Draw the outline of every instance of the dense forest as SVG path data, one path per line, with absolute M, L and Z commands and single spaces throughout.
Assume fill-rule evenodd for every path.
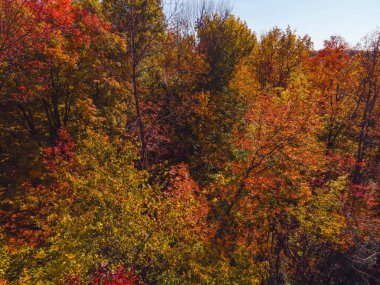
M 380 29 L 369 34 L 356 46 L 351 46 L 338 35 L 326 40 L 323 49 L 315 50 L 310 36 L 300 36 L 290 27 L 284 30 L 276 27 L 260 36 L 255 33 L 224 4 L 208 1 L 171 2 L 165 5 L 159 0 L 0 0 L 0 284 L 134 285 L 149 284 L 380 284 L 379 202 L 380 176 Z

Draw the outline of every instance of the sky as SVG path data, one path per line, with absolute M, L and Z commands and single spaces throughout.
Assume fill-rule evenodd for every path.
M 229 0 L 233 8 L 233 14 L 239 17 L 247 23 L 249 27 L 259 35 L 268 31 L 275 26 L 285 29 L 288 25 L 300 35 L 308 34 L 313 40 L 315 49 L 319 49 L 323 47 L 323 41 L 327 39 L 332 35 L 340 35 L 350 44 L 354 46 L 366 35 L 375 31 L 376 28 L 380 28 L 380 0 Z

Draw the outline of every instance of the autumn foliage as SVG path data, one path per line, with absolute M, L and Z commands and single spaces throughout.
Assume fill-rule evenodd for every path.
M 380 100 L 380 31 L 370 34 L 354 48 L 337 35 L 326 40 L 323 49 L 314 50 L 310 36 L 299 36 L 290 28 L 283 30 L 275 28 L 259 37 L 229 11 L 206 3 L 193 9 L 179 5 L 170 9 L 157 0 L 0 0 L 0 284 L 134 285 L 149 284 L 375 284 L 379 282 Z

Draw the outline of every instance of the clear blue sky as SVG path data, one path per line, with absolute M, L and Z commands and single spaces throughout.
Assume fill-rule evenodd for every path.
M 346 39 L 351 45 L 355 45 L 367 34 L 373 32 L 378 26 L 380 29 L 380 0 L 229 0 L 233 7 L 233 13 L 237 16 L 246 21 L 249 27 L 259 35 L 269 30 L 275 26 L 285 29 L 288 25 L 300 35 L 309 34 L 313 40 L 315 49 L 320 49 L 323 45 L 323 41 L 333 35 L 339 35 Z

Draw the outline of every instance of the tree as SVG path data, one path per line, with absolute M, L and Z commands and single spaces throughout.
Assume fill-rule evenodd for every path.
M 359 51 L 358 59 L 360 64 L 360 69 L 361 73 L 360 80 L 357 91 L 356 104 L 356 108 L 359 112 L 357 115 L 358 122 L 357 137 L 357 149 L 355 157 L 356 159 L 356 164 L 352 176 L 353 184 L 361 184 L 363 181 L 363 167 L 368 151 L 372 148 L 376 148 L 378 145 L 378 133 L 375 127 L 379 123 L 380 94 L 380 86 L 378 82 L 380 64 L 379 61 L 380 36 L 379 32 L 375 32 L 374 34 L 367 38 L 363 51 Z
M 90 48 L 92 41 L 100 32 L 102 25 L 98 18 L 77 6 L 73 5 L 68 1 L 49 1 L 38 3 L 28 2 L 30 9 L 30 14 L 22 12 L 19 20 L 27 21 L 32 27 L 23 36 L 23 30 L 14 27 L 10 32 L 9 37 L 21 38 L 29 41 L 18 52 L 18 57 L 7 58 L 7 62 L 12 62 L 14 72 L 12 76 L 8 76 L 7 82 L 5 111 L 10 116 L 17 116 L 14 120 L 24 124 L 32 139 L 43 142 L 45 133 L 49 133 L 52 142 L 54 141 L 58 130 L 62 127 L 66 127 L 73 115 L 73 106 L 78 100 L 84 104 L 83 94 L 94 77 L 90 72 L 87 63 L 84 59 L 86 51 Z M 15 128 L 18 126 L 9 126 Z
M 13 27 L 2 26 L 4 33 L 0 38 L 6 50 L 1 59 L 0 77 L 5 79 L 2 91 L 0 107 L 0 132 L 1 138 L 0 142 L 2 199 L 14 198 L 23 192 L 22 182 L 28 177 L 35 181 L 39 179 L 41 167 L 40 153 L 41 149 L 53 144 L 61 127 L 65 127 L 76 134 L 80 133 L 83 127 L 93 122 L 95 115 L 92 98 L 88 96 L 94 85 L 94 81 L 103 77 L 93 73 L 95 69 L 99 67 L 96 57 L 89 57 L 95 41 L 99 39 L 106 29 L 106 25 L 96 16 L 69 1 L 16 1 L 1 1 L 2 7 L 7 13 L 3 19 L 5 23 L 9 20 Z M 3 62 L 8 66 L 3 69 Z M 14 14 L 14 21 L 10 20 Z M 12 44 L 7 42 L 11 40 Z
M 312 45 L 311 40 L 307 35 L 301 38 L 294 33 L 289 27 L 284 31 L 276 27 L 269 32 L 261 37 L 260 43 L 255 51 L 257 78 L 262 89 L 271 88 L 280 88 L 285 89 L 291 79 L 292 75 L 300 69 L 304 60 L 309 54 Z
M 145 74 L 155 65 L 154 61 L 158 54 L 162 49 L 160 42 L 164 32 L 166 23 L 164 17 L 161 2 L 154 0 L 108 0 L 103 2 L 104 7 L 108 18 L 112 24 L 115 31 L 122 34 L 125 39 L 125 46 L 120 58 L 126 78 L 130 80 L 129 91 L 133 95 L 136 114 L 136 124 L 141 145 L 141 164 L 142 168 L 147 168 L 147 156 L 146 152 L 147 144 L 145 136 L 144 122 L 142 121 L 141 98 L 141 90 Z
M 145 171 L 136 169 L 134 165 L 137 155 L 135 147 L 121 138 L 111 138 L 88 129 L 76 146 L 66 131 L 62 129 L 55 145 L 46 149 L 44 155 L 45 172 L 38 184 L 24 183 L 25 193 L 14 203 L 20 208 L 8 214 L 8 233 L 15 225 L 15 221 L 22 217 L 25 229 L 19 233 L 13 233 L 6 248 L 11 248 L 9 255 L 11 259 L 10 269 L 6 271 L 6 278 L 14 282 L 27 278 L 32 282 L 42 282 L 46 284 L 59 284 L 65 281 L 68 276 L 81 276 L 85 282 L 103 264 L 113 268 L 121 266 L 132 269 L 146 282 L 156 282 L 166 278 L 179 281 L 187 279 L 182 270 L 190 273 L 195 265 L 185 266 L 191 255 L 200 243 L 195 238 L 200 232 L 207 210 L 198 192 L 198 186 L 191 178 L 185 166 L 179 165 L 171 170 L 168 182 L 163 190 L 148 184 L 149 174 Z
M 352 117 L 355 116 L 354 112 L 354 100 L 353 91 L 357 83 L 354 73 L 355 71 L 355 63 L 350 55 L 350 50 L 348 45 L 341 37 L 333 37 L 329 40 L 325 41 L 324 48 L 316 53 L 316 55 L 310 58 L 307 62 L 310 69 L 310 78 L 314 85 L 315 91 L 320 93 L 320 116 L 324 117 L 325 125 L 325 134 L 321 134 L 326 142 L 326 146 L 327 152 L 332 152 L 337 147 L 336 144 L 339 140 L 339 136 L 343 134 L 346 129 L 352 124 Z
M 195 144 L 194 154 L 191 159 L 193 168 L 198 170 L 199 178 L 203 182 L 208 180 L 207 176 L 211 175 L 224 168 L 226 161 L 233 158 L 230 141 L 231 135 L 242 123 L 245 111 L 245 98 L 236 89 L 232 89 L 229 85 L 234 76 L 235 71 L 238 65 L 252 50 L 256 42 L 256 37 L 244 23 L 230 15 L 226 14 L 204 15 L 199 20 L 197 27 L 197 35 L 199 39 L 198 50 L 204 56 L 208 69 L 199 79 L 198 86 L 199 90 L 197 102 L 194 107 L 196 115 L 192 125 L 195 135 Z
M 232 78 L 237 65 L 245 56 L 249 55 L 257 41 L 255 35 L 249 29 L 245 23 L 231 15 L 229 15 L 227 11 L 223 14 L 206 14 L 201 16 L 197 23 L 197 35 L 199 40 L 198 47 L 199 52 L 203 54 L 210 70 L 202 77 L 201 90 L 208 91 L 215 93 L 221 92 L 229 83 Z
M 215 239 L 221 241 L 220 245 L 233 260 L 233 252 L 242 244 L 249 246 L 257 261 L 268 261 L 273 284 L 279 284 L 284 268 L 282 257 L 285 250 L 285 246 L 294 226 L 288 209 L 292 206 L 302 202 L 316 172 L 323 167 L 323 154 L 319 144 L 314 137 L 319 125 L 319 121 L 313 110 L 317 107 L 313 99 L 313 94 L 309 91 L 306 77 L 300 74 L 291 81 L 287 90 L 282 92 L 279 98 L 276 88 L 259 94 L 251 98 L 245 120 L 246 124 L 245 131 L 235 133 L 235 152 L 238 159 L 230 162 L 228 172 L 222 172 L 216 175 L 217 179 L 210 191 L 211 199 L 216 201 L 212 208 L 214 212 L 217 228 Z

